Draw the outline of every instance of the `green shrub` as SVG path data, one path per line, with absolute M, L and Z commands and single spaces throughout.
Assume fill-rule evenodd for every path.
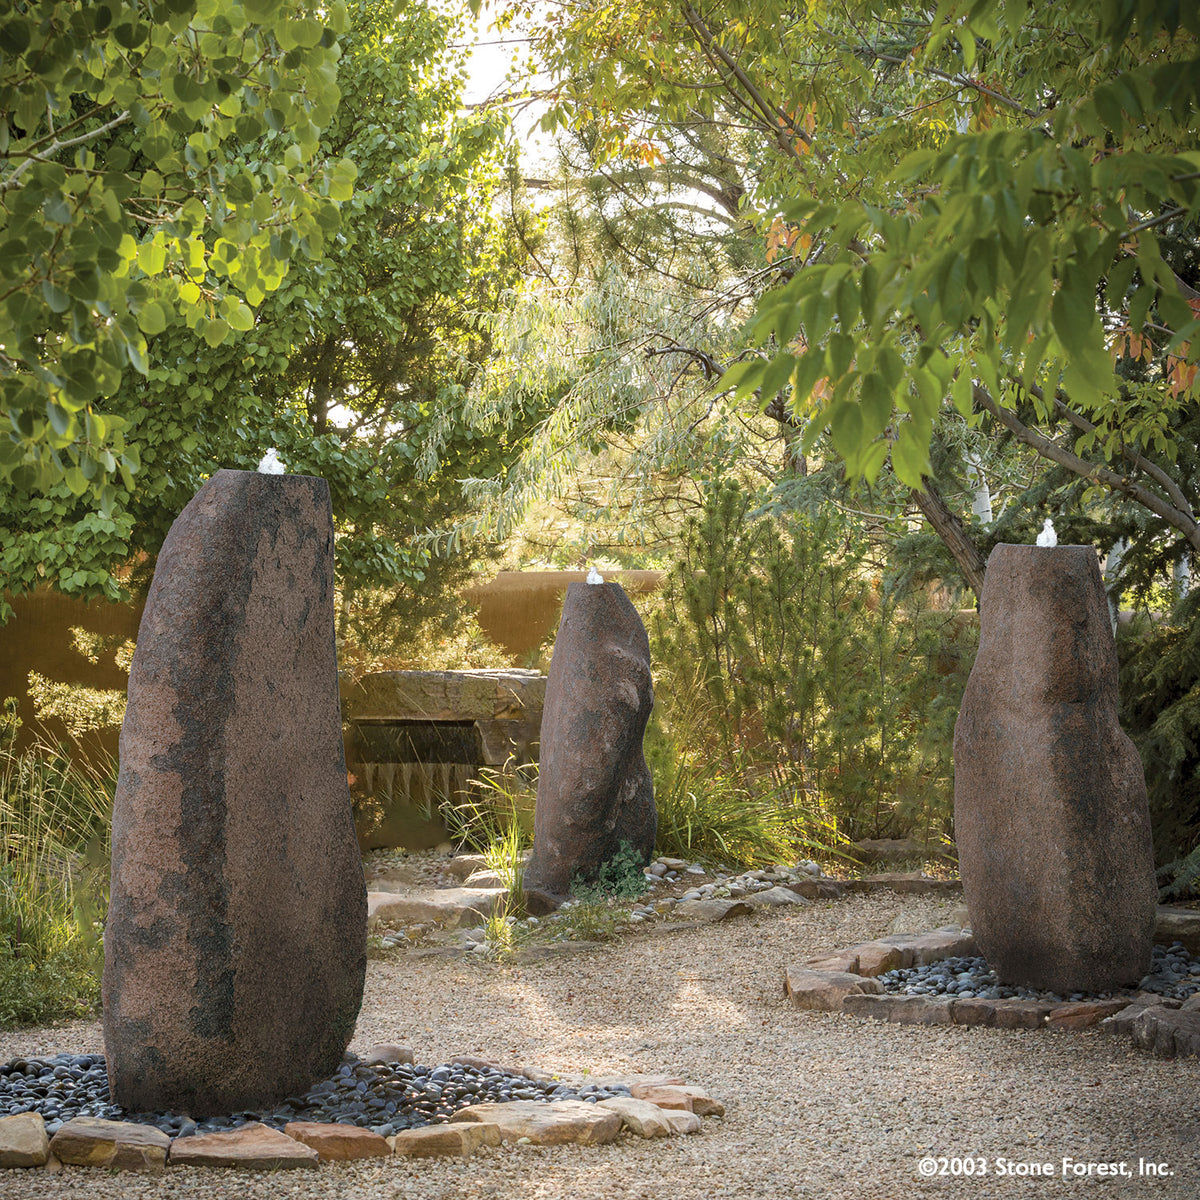
M 500 771 L 482 767 L 479 777 L 472 781 L 471 796 L 461 796 L 452 804 L 443 805 L 441 813 L 452 841 L 464 849 L 488 855 L 490 848 L 504 846 L 515 838 L 517 851 L 527 848 L 532 842 L 533 817 L 537 786 L 537 764 L 507 765 Z
M 498 924 L 488 923 L 488 941 L 500 947 L 500 957 L 511 951 L 511 936 L 501 929 L 505 916 L 517 918 L 525 914 L 524 877 L 524 853 L 531 843 L 533 808 L 536 795 L 536 766 L 515 767 L 508 765 L 502 770 L 481 769 L 480 778 L 473 781 L 473 795 L 443 809 L 443 816 L 453 838 L 460 844 L 482 853 L 486 867 L 497 874 L 507 893 L 503 913 L 498 915 Z
M 617 938 L 616 925 L 624 914 L 618 911 L 610 898 L 594 894 L 589 894 L 581 898 L 574 898 L 555 913 L 555 921 L 560 937 L 573 941 L 608 942 Z
M 827 503 L 807 512 L 764 511 L 734 482 L 716 485 L 685 529 L 681 554 L 652 625 L 662 707 L 658 763 L 664 820 L 660 837 L 681 847 L 700 845 L 698 830 L 725 827 L 730 832 L 709 839 L 709 853 L 783 859 L 791 842 L 816 850 L 848 838 L 939 834 L 952 820 L 952 726 L 973 657 L 974 631 L 955 614 L 929 612 L 910 597 L 903 608 L 869 560 L 870 548 L 858 524 Z
M 1200 893 L 1200 642 L 1200 587 L 1179 602 L 1168 620 L 1152 621 L 1144 617 L 1119 633 L 1121 723 L 1138 748 L 1145 768 L 1156 854 L 1166 900 Z

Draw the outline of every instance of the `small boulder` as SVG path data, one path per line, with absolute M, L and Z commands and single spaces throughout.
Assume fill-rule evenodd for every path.
M 702 1132 L 702 1119 L 694 1113 L 682 1110 L 662 1110 L 665 1118 L 673 1135 L 690 1135 Z
M 397 893 L 372 891 L 367 895 L 367 924 L 369 928 L 406 925 L 419 922 L 426 922 L 450 928 L 468 928 L 484 922 L 502 906 L 507 895 L 506 888 L 448 888 L 413 887 Z
M 621 1096 L 599 1101 L 597 1106 L 615 1112 L 620 1116 L 624 1126 L 636 1135 L 646 1139 L 670 1136 L 673 1131 L 663 1109 L 647 1100 Z
M 748 895 L 744 900 L 752 907 L 782 907 L 800 905 L 804 905 L 809 902 L 793 889 L 782 886 L 775 886 Z
M 1158 906 L 1156 913 L 1154 941 L 1159 944 L 1168 945 L 1176 941 L 1181 942 L 1191 955 L 1200 954 L 1200 911 L 1170 906 Z
M 386 1139 L 396 1156 L 405 1158 L 468 1157 L 484 1146 L 498 1146 L 501 1141 L 501 1132 L 497 1124 L 452 1122 L 404 1130 Z
M 949 926 L 928 933 L 916 935 L 903 934 L 884 937 L 878 941 L 894 946 L 906 957 L 905 965 L 923 966 L 950 957 L 969 957 L 977 954 L 976 943 L 973 935 L 956 926 Z
M 319 1162 L 318 1152 L 284 1133 L 254 1121 L 233 1130 L 202 1134 L 172 1140 L 170 1150 L 170 1162 L 174 1165 L 204 1167 L 237 1167 L 266 1170 L 289 1169 L 315 1169 Z
M 813 1011 L 840 1011 L 844 997 L 853 994 L 874 994 L 883 992 L 883 987 L 875 980 L 846 972 L 820 971 L 790 965 L 785 972 L 785 992 L 793 1007 Z
M 622 1118 L 616 1113 L 584 1101 L 562 1100 L 549 1102 L 533 1101 L 513 1101 L 504 1103 L 471 1105 L 458 1111 L 451 1119 L 450 1124 L 462 1122 L 493 1124 L 499 1127 L 501 1137 L 507 1143 L 524 1138 L 537 1145 L 555 1145 L 569 1142 L 584 1145 L 603 1144 L 615 1140 L 622 1126 Z
M 50 1141 L 49 1152 L 61 1162 L 70 1165 L 138 1170 L 161 1170 L 165 1165 L 171 1140 L 167 1135 L 152 1126 L 90 1117 L 76 1117 L 61 1126 Z
M 27 1112 L 10 1115 L 0 1118 L 0 1168 L 39 1167 L 46 1164 L 50 1154 L 50 1144 L 42 1117 L 39 1113 Z
M 681 901 L 670 910 L 673 916 L 681 919 L 706 922 L 716 922 L 751 913 L 753 910 L 749 904 L 741 900 L 712 898 Z
M 634 1098 L 648 1101 L 662 1109 L 681 1110 L 692 1112 L 701 1117 L 710 1115 L 723 1116 L 725 1111 L 723 1104 L 710 1096 L 704 1089 L 691 1085 L 654 1085 L 642 1083 L 633 1085 L 630 1090 Z
M 856 973 L 866 977 L 875 977 L 904 966 L 905 955 L 901 949 L 893 945 L 876 941 L 862 944 L 854 948 L 858 961 Z
M 388 1156 L 392 1151 L 386 1139 L 373 1131 L 352 1125 L 333 1123 L 305 1122 L 290 1122 L 284 1126 L 284 1133 L 316 1151 L 320 1161 L 345 1161 L 371 1157 Z
M 840 899 L 845 893 L 846 889 L 844 885 L 834 880 L 822 877 L 806 877 L 795 880 L 783 885 L 808 900 L 833 900 Z
M 1200 1055 L 1200 1012 L 1170 1009 L 1165 1006 L 1155 1006 L 1146 1008 L 1130 1020 L 1129 1029 L 1135 1047 L 1159 1057 L 1195 1057 Z

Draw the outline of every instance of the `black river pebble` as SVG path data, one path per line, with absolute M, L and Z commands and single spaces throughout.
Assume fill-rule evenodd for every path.
M 356 1124 L 387 1136 L 405 1129 L 448 1120 L 459 1109 L 470 1104 L 524 1099 L 539 1100 L 578 1099 L 589 1102 L 630 1093 L 626 1086 L 599 1087 L 591 1083 L 577 1088 L 557 1081 L 536 1082 L 495 1069 L 454 1064 L 434 1067 L 402 1064 L 366 1065 L 351 1054 L 333 1076 L 316 1084 L 303 1094 L 289 1097 L 272 1109 L 194 1120 L 185 1114 L 127 1112 L 110 1101 L 104 1056 L 59 1054 L 50 1058 L 18 1058 L 0 1066 L 0 1117 L 23 1112 L 40 1112 L 50 1135 L 74 1116 L 91 1116 L 153 1125 L 174 1137 L 234 1128 L 255 1120 L 279 1129 L 292 1120 Z
M 945 995 L 963 998 L 1048 1000 L 1060 1002 L 1110 998 L 1121 993 L 1107 992 L 1093 995 L 1077 992 L 1064 995 L 1022 987 L 1001 985 L 983 957 L 952 957 L 919 967 L 897 969 L 878 976 L 878 980 L 888 994 Z M 1152 950 L 1151 971 L 1139 982 L 1137 990 L 1151 992 L 1170 998 L 1183 1000 L 1200 991 L 1200 959 L 1193 958 L 1180 942 L 1167 947 L 1155 945 Z

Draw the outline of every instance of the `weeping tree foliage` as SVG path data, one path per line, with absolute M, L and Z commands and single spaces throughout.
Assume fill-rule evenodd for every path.
M 1180 603 L 1169 619 L 1152 622 L 1144 618 L 1120 633 L 1118 641 L 1122 663 L 1120 684 L 1122 725 L 1137 744 L 1145 764 L 1155 838 L 1155 850 L 1169 896 L 1200 892 L 1200 658 L 1200 589 L 1196 589 Z
M 724 133 L 741 186 L 738 207 L 765 243 L 767 264 L 749 289 L 757 311 L 747 344 L 715 358 L 724 371 L 719 384 L 784 421 L 800 452 L 827 446 L 856 475 L 872 480 L 894 469 L 974 590 L 982 584 L 983 556 L 962 510 L 956 470 L 934 480 L 933 430 L 954 407 L 994 439 L 1011 436 L 1043 460 L 1148 511 L 1182 552 L 1200 546 L 1193 489 L 1176 464 L 1184 448 L 1174 432 L 1196 404 L 1194 333 L 1199 277 L 1195 272 L 1197 16 L 1168 0 L 1076 0 L 1037 12 L 1026 0 L 948 0 L 924 12 L 883 0 L 782 10 L 766 0 L 639 4 L 634 10 L 586 0 L 536 22 L 519 0 L 502 7 L 512 20 L 529 19 L 539 65 L 549 73 L 547 126 L 574 129 L 602 162 L 643 162 L 647 174 L 697 127 Z M 1139 381 L 1128 377 L 1134 361 L 1147 367 Z
M 808 439 L 827 429 L 851 472 L 873 479 L 888 459 L 901 478 L 917 488 L 932 469 L 927 447 L 944 403 L 975 420 L 980 412 L 1052 463 L 1151 512 L 1186 553 L 1200 550 L 1194 499 L 1176 470 L 1181 451 L 1176 431 L 1195 409 L 1200 300 L 1194 250 L 1200 206 L 1200 154 L 1196 118 L 1200 100 L 1199 15 L 1159 0 L 1065 3 L 1036 16 L 1024 0 L 946 1 L 933 13 L 894 20 L 887 55 L 877 43 L 884 6 L 863 6 L 869 34 L 845 49 L 867 65 L 884 60 L 948 81 L 963 118 L 961 127 L 906 156 L 897 168 L 880 176 L 891 190 L 835 203 L 793 187 L 781 200 L 782 216 L 811 249 L 799 270 L 760 301 L 754 333 L 763 351 L 723 379 L 742 395 L 783 387 Z M 1131 358 L 1150 367 L 1135 381 L 1121 368 Z M 1191 246 L 1191 253 L 1171 254 L 1170 242 Z M 813 148 L 824 127 L 819 109 Z
M 649 1 L 632 8 L 584 0 L 531 25 L 538 62 L 549 74 L 547 128 L 569 128 L 613 180 L 631 163 L 665 193 L 667 163 L 690 129 L 728 133 L 749 238 L 761 238 L 763 265 L 739 284 L 753 316 L 740 336 L 714 350 L 698 339 L 690 347 L 721 369 L 710 393 L 776 418 L 790 435 L 793 465 L 820 455 L 872 486 L 857 508 L 915 506 L 938 538 L 906 534 L 896 543 L 910 576 L 957 576 L 979 593 L 987 552 L 997 540 L 1026 540 L 1048 514 L 1071 539 L 1128 546 L 1118 586 L 1143 596 L 1200 547 L 1198 441 L 1200 129 L 1200 16 L 1171 0 L 1072 0 L 1046 9 L 1022 0 L 946 0 L 923 11 L 884 0 L 784 8 L 764 0 Z M 969 512 L 981 480 L 997 485 L 991 519 Z M 1146 682 L 1139 695 L 1158 697 L 1166 723 L 1181 693 Z M 531 7 L 518 0 L 504 7 L 514 21 L 530 18 Z

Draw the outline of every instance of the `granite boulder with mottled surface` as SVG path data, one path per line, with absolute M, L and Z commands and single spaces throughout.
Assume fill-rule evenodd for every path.
M 337 1068 L 356 1025 L 366 967 L 366 896 L 343 758 L 333 622 L 333 538 L 328 486 L 323 479 L 221 470 L 205 484 L 174 523 L 160 553 L 132 664 L 113 820 L 111 899 L 105 936 L 104 1029 L 112 1097 L 127 1110 L 177 1111 L 196 1117 L 262 1107 L 304 1089 Z
M 980 648 L 965 691 L 954 736 L 955 830 L 962 881 L 976 943 L 1001 982 L 1059 993 L 1095 993 L 1136 983 L 1149 968 L 1157 898 L 1146 786 L 1137 750 L 1119 726 L 1117 711 L 1117 656 L 1095 550 L 1092 546 L 1041 547 L 1000 544 L 989 557 L 982 598 Z
M 618 583 L 571 583 L 568 587 L 547 683 L 541 729 L 540 762 L 533 851 L 524 873 L 525 886 L 555 895 L 567 894 L 576 876 L 587 883 L 596 880 L 603 865 L 627 848 L 645 864 L 653 854 L 657 825 L 652 779 L 643 754 L 643 737 L 653 702 L 649 641 L 638 613 Z

